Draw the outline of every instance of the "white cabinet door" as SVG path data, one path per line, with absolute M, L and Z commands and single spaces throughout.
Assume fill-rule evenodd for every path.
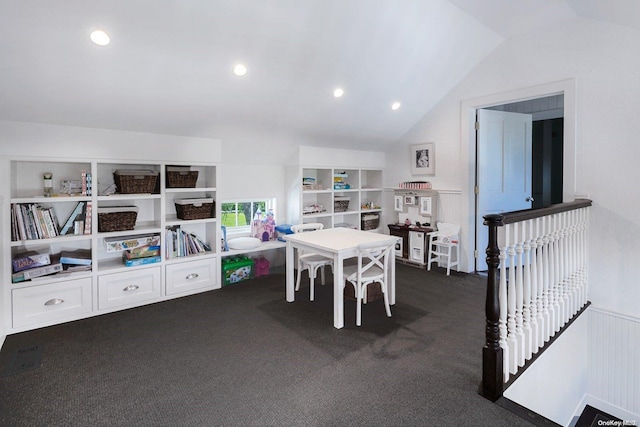
M 16 289 L 12 290 L 13 327 L 17 328 L 34 325 L 42 325 L 65 320 L 71 320 L 76 317 L 92 311 L 92 282 L 91 277 L 59 283 L 42 285 Z
M 160 298 L 161 294 L 161 267 L 152 267 L 154 268 L 135 269 L 131 271 L 109 274 L 100 275 L 98 278 L 98 308 L 101 310 L 118 307 L 130 306 Z
M 215 270 L 216 261 L 213 257 L 201 260 L 191 261 L 175 264 L 171 264 L 166 266 L 166 295 L 172 295 L 204 288 L 214 288 L 217 282 Z

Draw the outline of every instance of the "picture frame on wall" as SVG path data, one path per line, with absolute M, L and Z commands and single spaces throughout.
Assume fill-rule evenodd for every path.
M 432 142 L 414 145 L 411 145 L 410 159 L 411 171 L 412 175 L 435 175 L 435 143 Z

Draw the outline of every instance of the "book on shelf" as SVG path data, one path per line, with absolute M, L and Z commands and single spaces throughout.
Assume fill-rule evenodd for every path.
M 83 234 L 88 235 L 92 234 L 92 202 L 86 202 L 86 206 L 84 218 L 84 227 Z
M 161 256 L 157 256 L 147 257 L 132 259 L 127 259 L 124 255 L 123 257 L 123 261 L 124 265 L 128 267 L 135 266 L 151 264 L 160 262 L 161 260 Z
M 39 253 L 35 251 L 28 251 L 15 255 L 12 260 L 12 264 L 13 272 L 16 273 L 27 269 L 44 266 L 51 264 L 51 260 L 48 253 Z
M 62 264 L 79 265 L 92 265 L 92 255 L 90 249 L 77 249 L 72 251 L 62 251 L 60 254 L 60 261 Z
M 182 230 L 180 226 L 166 228 L 166 237 L 165 242 L 166 254 L 168 258 L 181 257 L 203 253 L 211 251 L 211 247 L 194 234 Z
M 63 271 L 63 267 L 59 259 L 52 258 L 51 264 L 45 266 L 37 267 L 25 270 L 12 274 L 12 282 L 16 283 L 24 281 L 43 276 L 54 274 Z
M 32 203 L 24 203 L 22 204 L 11 204 L 12 237 L 12 241 L 43 239 L 55 237 L 59 235 L 56 224 L 57 220 L 53 207 L 44 207 L 40 205 Z
M 78 202 L 76 206 L 65 222 L 59 234 L 64 235 L 69 234 L 72 230 L 75 234 L 77 227 L 75 223 L 80 220 L 84 221 L 83 216 L 85 212 L 87 202 L 80 201 L 82 202 Z M 81 233 L 78 234 L 84 234 L 84 227 Z

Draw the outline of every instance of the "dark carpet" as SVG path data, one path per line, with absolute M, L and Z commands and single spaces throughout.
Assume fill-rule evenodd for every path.
M 453 272 L 448 278 L 442 270 L 428 271 L 398 264 L 397 271 L 397 300 L 388 319 L 380 299 L 363 306 L 363 326 L 355 327 L 355 301 L 346 301 L 344 330 L 333 329 L 332 286 L 316 286 L 316 301 L 310 303 L 307 286 L 296 293 L 296 303 L 285 302 L 284 274 L 274 274 L 206 293 L 8 336 L 0 355 L 0 424 L 4 426 L 466 426 L 514 426 L 531 424 L 478 395 L 484 330 L 485 278 Z M 36 346 L 42 350 L 38 366 L 11 374 L 13 355 L 19 350 Z

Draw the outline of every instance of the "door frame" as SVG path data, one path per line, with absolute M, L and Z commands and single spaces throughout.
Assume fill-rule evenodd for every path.
M 576 79 L 568 79 L 560 81 L 466 100 L 461 101 L 461 166 L 462 178 L 461 185 L 462 189 L 461 218 L 466 219 L 461 225 L 461 232 L 469 244 L 465 245 L 465 251 L 461 254 L 465 272 L 475 272 L 475 265 L 476 203 L 475 187 L 476 183 L 476 133 L 475 129 L 476 111 L 478 109 L 560 94 L 564 95 L 564 123 L 563 136 L 564 140 L 563 157 L 563 202 L 573 201 L 578 193 L 576 185 L 576 123 Z M 478 248 L 478 256 L 485 256 L 483 248 Z

